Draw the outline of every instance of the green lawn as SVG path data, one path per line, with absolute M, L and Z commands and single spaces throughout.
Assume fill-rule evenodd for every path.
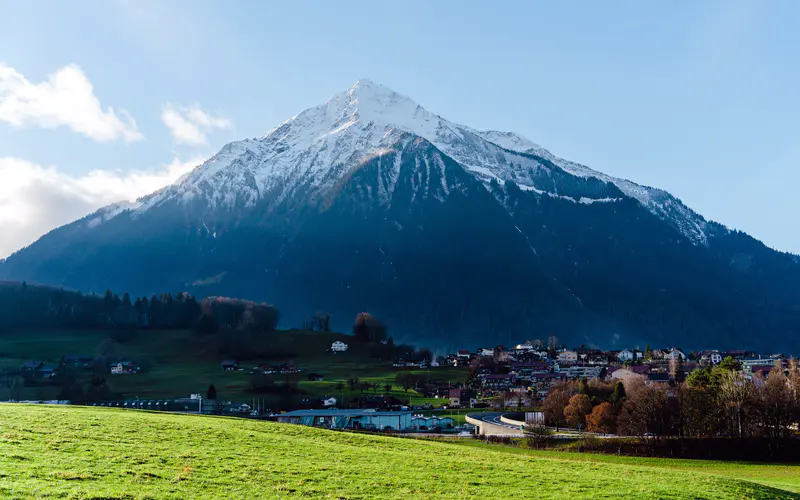
M 500 449 L 506 452 L 536 457 L 556 458 L 586 463 L 632 465 L 680 471 L 693 471 L 750 481 L 794 493 L 800 498 L 800 465 L 788 464 L 767 464 L 744 462 L 732 462 L 708 460 L 672 459 L 620 456 L 595 453 L 587 453 L 533 450 L 521 447 L 502 445 L 487 445 L 480 441 L 470 440 L 454 440 L 455 445 L 477 448 L 489 448 Z
M 337 432 L 257 421 L 94 408 L 0 405 L 0 497 L 5 498 L 357 498 L 667 498 L 797 498 L 799 467 L 789 466 L 746 465 L 683 461 L 626 459 L 557 453 L 530 453 L 501 448 Z

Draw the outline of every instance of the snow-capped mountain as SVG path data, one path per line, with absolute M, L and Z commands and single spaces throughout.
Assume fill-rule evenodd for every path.
M 109 287 L 139 293 L 189 288 L 196 293 L 222 293 L 275 301 L 290 323 L 321 308 L 333 311 L 341 326 L 364 308 L 384 317 L 400 336 L 453 347 L 469 341 L 507 342 L 529 334 L 557 331 L 588 343 L 608 344 L 622 338 L 678 342 L 668 334 L 697 339 L 698 333 L 742 341 L 745 323 L 773 340 L 799 327 L 800 320 L 789 311 L 798 303 L 800 271 L 794 257 L 773 252 L 751 238 L 704 219 L 667 192 L 615 178 L 557 157 L 532 141 L 512 132 L 484 131 L 453 123 L 427 110 L 401 94 L 365 79 L 270 130 L 263 137 L 233 142 L 179 181 L 133 203 L 115 204 L 49 234 L 0 265 L 0 276 L 99 290 Z
M 199 197 L 210 202 L 211 206 L 253 205 L 275 186 L 281 186 L 285 197 L 300 189 L 312 193 L 328 189 L 366 158 L 391 151 L 406 133 L 425 139 L 483 181 L 513 181 L 523 189 L 542 195 L 553 196 L 580 203 L 618 201 L 613 199 L 563 196 L 552 182 L 552 165 L 576 176 L 594 178 L 614 185 L 658 216 L 667 220 L 694 242 L 706 244 L 705 221 L 666 192 L 605 175 L 578 164 L 558 158 L 537 144 L 513 132 L 481 131 L 453 123 L 426 110 L 409 98 L 363 78 L 346 91 L 334 95 L 327 102 L 296 115 L 270 131 L 264 137 L 229 143 L 216 155 L 172 186 L 144 199 L 140 211 L 174 199 L 188 201 Z M 391 186 L 386 186 L 382 196 L 391 195 Z

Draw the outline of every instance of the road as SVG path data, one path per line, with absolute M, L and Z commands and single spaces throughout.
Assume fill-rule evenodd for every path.
M 466 417 L 467 422 L 476 426 L 476 433 L 483 435 L 505 436 L 512 437 L 522 437 L 523 433 L 520 425 L 513 425 L 506 423 L 501 420 L 503 413 L 499 412 L 487 412 L 483 413 L 468 414 Z
M 483 432 L 496 435 L 506 435 L 502 430 L 507 429 L 510 434 L 522 433 L 522 427 L 518 425 L 509 424 L 501 420 L 501 417 L 509 412 L 486 412 L 466 415 L 475 420 L 499 427 L 500 429 L 495 428 L 494 431 Z M 553 432 L 550 437 L 557 439 L 575 439 L 581 437 L 589 436 L 602 439 L 618 438 L 619 436 L 612 434 L 603 434 L 591 433 L 575 429 L 561 428 L 557 430 L 553 427 L 547 427 Z
M 489 423 L 510 429 L 521 430 L 520 426 L 508 424 L 501 421 L 501 416 L 505 413 L 501 412 L 487 412 L 485 413 L 472 414 L 467 415 L 474 419 Z

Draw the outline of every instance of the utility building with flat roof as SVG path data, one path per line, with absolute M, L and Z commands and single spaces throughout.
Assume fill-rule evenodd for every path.
M 334 409 L 330 410 L 297 410 L 277 415 L 277 421 L 283 423 L 289 423 L 316 427 L 340 429 L 398 430 L 403 431 L 408 429 L 411 425 L 412 411 L 390 411 Z

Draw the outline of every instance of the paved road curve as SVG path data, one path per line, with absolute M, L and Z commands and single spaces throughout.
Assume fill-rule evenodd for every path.
M 476 433 L 483 435 L 491 435 L 502 436 L 521 437 L 523 433 L 520 425 L 513 425 L 506 423 L 501 420 L 503 413 L 499 412 L 488 412 L 484 413 L 467 414 L 467 422 L 477 426 Z
M 501 412 L 485 412 L 487 413 L 470 414 L 469 417 L 485 422 L 511 429 L 517 430 L 521 430 L 521 426 L 516 425 L 512 425 L 501 421 L 501 416 L 505 413 Z

